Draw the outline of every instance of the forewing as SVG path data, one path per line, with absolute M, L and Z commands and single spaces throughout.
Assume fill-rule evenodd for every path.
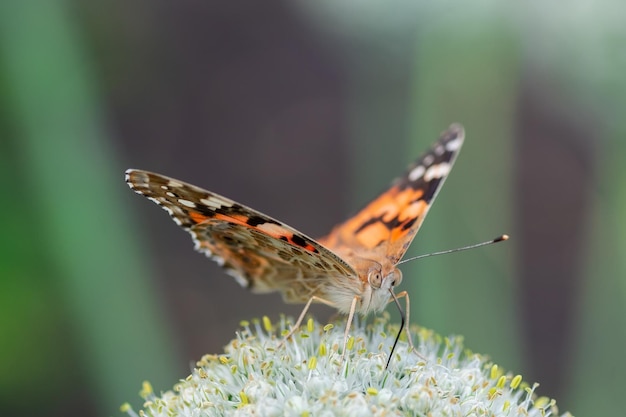
M 464 140 L 464 131 L 461 125 L 453 124 L 445 131 L 426 153 L 409 166 L 405 173 L 394 181 L 389 189 L 372 201 L 354 216 L 333 229 L 329 235 L 318 240 L 325 246 L 341 255 L 378 258 L 385 256 L 393 266 L 402 258 L 420 227 L 431 205 L 452 167 Z
M 161 175 L 145 171 L 131 169 L 126 171 L 126 181 L 133 190 L 153 201 L 167 211 L 176 223 L 191 234 L 197 250 L 204 253 L 226 269 L 241 284 L 258 292 L 281 291 L 288 301 L 301 302 L 307 300 L 315 289 L 316 282 L 323 277 L 336 276 L 354 277 L 356 273 L 346 262 L 314 240 L 290 227 L 266 215 L 221 196 L 190 184 Z

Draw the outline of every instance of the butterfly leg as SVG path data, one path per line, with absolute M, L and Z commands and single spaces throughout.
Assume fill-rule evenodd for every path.
M 296 322 L 289 332 L 278 345 L 277 348 L 281 348 L 286 342 L 300 327 L 308 310 L 313 302 L 319 302 L 327 305 L 331 307 L 335 307 L 335 304 L 325 299 L 313 295 L 307 302 Z M 340 359 L 340 363 L 343 363 L 347 348 L 347 344 L 349 337 L 349 333 L 356 309 L 357 303 L 360 297 L 355 296 L 352 301 L 348 316 L 344 333 L 344 337 L 342 354 Z
M 349 330 L 350 330 L 356 309 L 357 303 L 360 298 L 359 296 L 355 296 L 352 301 L 350 309 L 346 323 L 346 326 L 344 334 L 343 348 L 342 353 L 340 359 L 340 364 L 344 364 L 343 363 L 346 353 L 347 348 L 347 344 L 349 337 Z
M 312 296 L 307 302 L 296 322 L 292 327 L 288 333 L 277 347 L 277 348 L 281 348 L 289 338 L 291 338 L 294 334 L 300 327 L 304 318 L 310 307 L 313 302 L 317 302 L 325 304 L 331 307 L 336 307 L 333 303 L 325 299 L 316 296 Z
M 405 329 L 410 350 L 423 360 L 427 359 L 418 352 L 413 343 L 412 338 L 410 331 L 410 325 L 409 321 L 410 317 L 410 299 L 407 291 L 403 291 L 395 295 L 395 297 L 390 298 L 389 302 L 396 302 L 400 298 L 405 298 L 405 312 L 401 311 L 400 312 L 403 316 L 405 320 Z M 400 308 L 399 303 L 397 308 Z
M 399 311 L 404 316 L 405 322 L 405 329 L 407 336 L 408 342 L 410 349 L 415 351 L 415 348 L 413 344 L 411 335 L 409 330 L 410 328 L 409 324 L 410 314 L 410 301 L 409 296 L 407 291 L 403 291 L 395 295 L 395 299 L 405 298 L 405 312 Z M 389 303 L 396 302 L 393 297 L 389 299 Z

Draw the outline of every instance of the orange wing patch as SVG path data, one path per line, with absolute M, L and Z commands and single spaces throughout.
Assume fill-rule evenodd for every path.
M 200 223 L 207 221 L 210 218 L 206 216 L 194 211 L 190 211 L 189 214 L 189 216 L 193 222 L 197 224 Z
M 422 223 L 431 205 L 447 176 L 464 140 L 464 131 L 460 125 L 452 125 L 429 150 L 408 168 L 404 175 L 394 181 L 391 188 L 377 197 L 354 216 L 333 229 L 330 234 L 319 240 L 323 245 L 344 256 L 366 257 L 381 262 L 383 257 L 395 265 L 405 253 Z
M 411 227 L 426 212 L 428 205 L 421 199 L 423 195 L 423 190 L 401 190 L 397 187 L 393 187 L 368 205 L 356 215 L 345 222 L 329 235 L 326 243 L 332 247 L 336 246 L 340 242 L 353 242 L 366 249 L 373 249 L 381 245 L 404 238 L 411 232 Z

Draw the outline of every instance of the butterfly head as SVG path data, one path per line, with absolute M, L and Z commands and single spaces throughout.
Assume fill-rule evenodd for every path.
M 358 269 L 360 281 L 363 283 L 363 289 L 361 293 L 361 304 L 359 309 L 361 313 L 366 314 L 370 312 L 380 312 L 385 308 L 389 301 L 390 293 L 402 280 L 402 274 L 400 270 L 393 265 L 385 266 L 378 262 L 369 260 L 361 260 L 360 264 L 363 267 Z

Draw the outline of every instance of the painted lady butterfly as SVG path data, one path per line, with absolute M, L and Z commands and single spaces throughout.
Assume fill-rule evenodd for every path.
M 307 304 L 287 338 L 299 327 L 310 304 L 317 301 L 326 304 L 348 315 L 343 352 L 354 313 L 365 314 L 382 311 L 389 302 L 404 296 L 409 308 L 407 292 L 394 294 L 393 289 L 402 281 L 402 274 L 397 265 L 409 246 L 422 223 L 432 203 L 450 171 L 464 141 L 464 131 L 461 125 L 452 124 L 440 137 L 427 152 L 409 167 L 405 174 L 394 181 L 390 188 L 367 205 L 353 217 L 335 227 L 328 235 L 316 240 L 270 217 L 224 197 L 189 184 L 162 175 L 140 170 L 130 169 L 126 171 L 126 181 L 133 190 L 151 200 L 166 210 L 177 224 L 190 233 L 195 243 L 195 248 L 217 262 L 242 285 L 258 293 L 279 291 L 286 302 Z

